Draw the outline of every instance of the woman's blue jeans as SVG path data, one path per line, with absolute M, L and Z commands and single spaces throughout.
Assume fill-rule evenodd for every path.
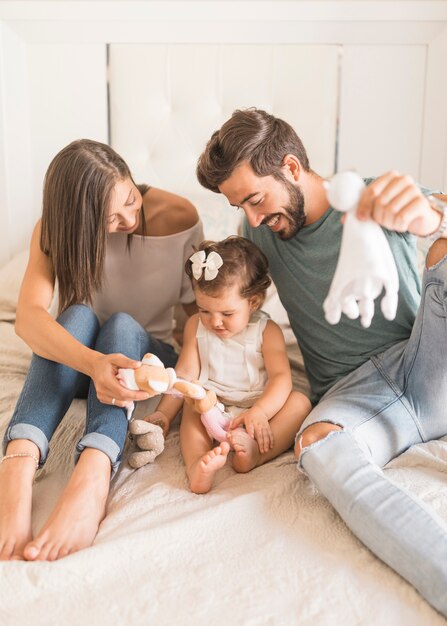
M 4 450 L 11 439 L 27 439 L 35 443 L 40 451 L 40 467 L 44 464 L 47 457 L 51 438 L 74 398 L 87 398 L 86 431 L 75 449 L 77 458 L 85 448 L 96 448 L 109 456 L 114 473 L 119 466 L 127 432 L 128 422 L 125 409 L 102 403 L 98 400 L 93 382 L 89 377 L 71 368 L 33 354 L 29 372 L 4 439 Z M 125 313 L 114 313 L 101 328 L 94 312 L 86 305 L 73 305 L 61 314 L 57 320 L 66 330 L 82 344 L 104 354 L 121 353 L 130 358 L 138 360 L 147 352 L 155 353 L 167 367 L 174 367 L 178 356 L 172 346 L 150 336 L 131 316 Z

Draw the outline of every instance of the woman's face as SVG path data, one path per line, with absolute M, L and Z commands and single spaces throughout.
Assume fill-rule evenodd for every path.
M 112 193 L 112 198 L 107 220 L 107 233 L 114 233 L 119 232 L 129 234 L 134 233 L 138 228 L 140 224 L 142 203 L 142 197 L 139 191 L 130 178 L 117 182 Z

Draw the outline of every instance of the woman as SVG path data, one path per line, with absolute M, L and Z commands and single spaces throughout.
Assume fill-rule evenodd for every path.
M 175 365 L 177 355 L 172 345 L 173 307 L 180 300 L 189 316 L 195 311 L 194 296 L 188 279 L 183 272 L 184 262 L 203 238 L 202 226 L 195 209 L 187 200 L 162 190 L 135 186 L 126 162 L 108 146 L 87 139 L 68 144 L 52 161 L 45 177 L 42 218 L 35 227 L 31 242 L 29 262 L 22 284 L 17 311 L 16 332 L 32 348 L 33 354 L 30 370 L 10 424 L 5 434 L 4 457 L 0 466 L 0 559 L 55 560 L 92 544 L 104 514 L 110 479 L 119 465 L 127 431 L 126 411 L 122 408 L 128 401 L 147 399 L 148 394 L 124 389 L 115 379 L 118 367 L 137 368 L 144 352 L 156 353 L 168 367 Z M 74 397 L 88 397 L 86 430 L 76 449 L 76 465 L 71 478 L 44 527 L 32 541 L 31 533 L 32 483 L 36 469 L 45 463 L 50 439 Z M 57 280 L 59 291 L 59 316 L 55 321 L 48 312 Z

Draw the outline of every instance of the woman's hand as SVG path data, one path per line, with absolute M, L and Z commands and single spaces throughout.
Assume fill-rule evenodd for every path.
M 170 419 L 161 411 L 157 410 L 154 412 L 144 417 L 143 420 L 152 423 L 159 426 L 163 429 L 163 436 L 166 438 L 169 432 L 170 424 Z
M 121 407 L 125 407 L 134 401 L 146 400 L 150 397 L 146 392 L 140 391 L 130 390 L 120 384 L 116 377 L 120 368 L 125 368 L 136 369 L 141 366 L 141 362 L 129 358 L 120 353 L 110 354 L 97 353 L 98 355 L 93 364 L 92 371 L 90 375 L 94 383 L 98 400 L 105 404 L 111 404 Z
M 240 415 L 231 422 L 230 429 L 232 430 L 243 424 L 244 424 L 248 434 L 257 441 L 259 449 L 261 454 L 266 452 L 273 447 L 274 442 L 273 435 L 267 416 L 260 408 L 254 406 Z
M 361 220 L 372 219 L 382 226 L 392 231 L 409 232 L 415 235 L 424 237 L 437 230 L 441 218 L 439 212 L 432 208 L 426 198 L 410 176 L 400 174 L 394 171 L 390 171 L 376 179 L 365 189 L 359 202 L 356 215 Z

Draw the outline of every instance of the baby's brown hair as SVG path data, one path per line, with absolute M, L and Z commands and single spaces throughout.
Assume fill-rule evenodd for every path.
M 204 251 L 207 259 L 211 252 L 217 252 L 222 259 L 223 263 L 214 279 L 206 280 L 204 271 L 199 279 L 194 278 L 192 270 L 192 263 L 189 258 L 185 265 L 185 271 L 190 278 L 193 286 L 198 288 L 203 293 L 212 297 L 216 296 L 224 289 L 239 283 L 241 297 L 248 299 L 256 295 L 260 307 L 264 301 L 267 289 L 271 283 L 271 279 L 268 273 L 268 262 L 266 256 L 255 244 L 240 236 L 231 236 L 219 242 L 204 240 L 195 251 Z

